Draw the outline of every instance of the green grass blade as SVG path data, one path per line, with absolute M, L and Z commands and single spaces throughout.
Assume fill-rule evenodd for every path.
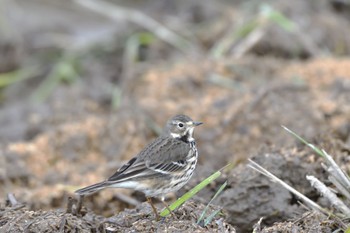
M 37 74 L 39 69 L 37 68 L 39 67 L 32 67 L 28 68 L 24 68 L 12 71 L 5 73 L 1 73 L 0 76 L 0 88 L 2 88 L 8 86 L 17 82 L 23 81 L 27 79 L 32 77 Z
M 179 198 L 173 203 L 169 206 L 169 208 L 172 212 L 173 211 L 184 203 L 209 184 L 216 179 L 222 174 L 222 170 L 231 164 L 228 164 L 223 168 L 214 173 L 210 176 L 208 177 L 192 189 Z M 162 210 L 160 214 L 161 217 L 165 217 L 170 214 L 169 210 L 166 208 Z
M 221 209 L 215 211 L 210 215 L 208 216 L 204 222 L 204 227 L 210 223 L 217 214 L 221 212 Z
M 325 155 L 322 151 L 322 150 L 319 149 L 312 144 L 307 142 L 307 141 L 294 132 L 288 128 L 282 125 L 282 126 L 287 132 L 291 134 L 303 143 L 308 146 L 318 154 L 323 157 L 325 157 Z
M 18 81 L 18 75 L 19 71 L 17 70 L 13 71 L 12 71 L 5 73 L 0 74 L 0 88 L 3 87 L 5 87 L 17 81 Z
M 264 17 L 277 24 L 282 28 L 287 31 L 291 32 L 295 30 L 296 26 L 296 25 L 293 21 L 289 19 L 283 14 L 277 10 L 272 7 L 271 5 L 263 3 L 260 7 L 260 15 L 261 13 Z
M 70 83 L 72 83 L 77 80 L 79 76 L 78 69 L 78 54 L 74 54 L 68 53 L 62 55 L 56 63 L 50 72 L 45 79 L 41 82 L 39 86 L 36 90 L 32 95 L 32 99 L 39 102 L 45 100 L 54 90 L 58 85 L 64 81 Z
M 211 204 L 223 190 L 227 185 L 227 181 L 225 181 L 224 184 L 222 184 L 218 190 L 214 195 L 207 205 L 206 206 L 197 222 L 198 225 L 202 220 L 208 209 L 210 204 Z
M 348 227 L 345 231 L 345 233 L 350 233 L 350 227 Z
M 113 86 L 112 91 L 112 101 L 111 106 L 113 110 L 118 109 L 121 104 L 122 100 L 122 92 L 121 88 L 117 86 Z

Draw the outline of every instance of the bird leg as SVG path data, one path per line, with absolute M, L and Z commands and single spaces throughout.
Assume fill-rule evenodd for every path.
M 172 216 L 173 218 L 177 219 L 176 215 L 175 215 L 166 202 L 165 201 L 163 196 L 160 200 L 161 200 L 165 207 L 169 212 Z
M 147 201 L 151 206 L 156 217 L 156 220 L 159 221 L 160 220 L 160 216 L 158 212 L 157 211 L 156 207 L 153 205 L 152 198 L 150 197 L 146 197 L 147 199 Z

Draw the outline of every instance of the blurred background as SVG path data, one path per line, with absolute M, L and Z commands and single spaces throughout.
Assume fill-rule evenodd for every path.
M 196 176 L 186 189 L 229 162 L 237 165 L 254 155 L 288 148 L 296 144 L 279 126 L 285 125 L 308 139 L 321 142 L 335 155 L 342 154 L 350 148 L 350 58 L 350 2 L 346 0 L 245 1 L 185 0 L 172 1 L 168 0 L 99 1 L 93 0 L 0 0 L 0 197 L 3 201 L 7 193 L 15 193 L 16 197 L 34 210 L 64 207 L 64 199 L 78 188 L 104 179 L 123 163 L 138 153 L 146 144 L 159 135 L 167 119 L 180 112 L 205 123 L 194 132 L 201 156 Z M 111 190 L 93 197 L 86 204 L 96 212 L 107 216 L 131 205 L 120 201 Z M 124 195 L 132 195 L 139 200 L 143 198 L 127 190 L 119 190 Z M 325 140 L 324 134 L 331 134 L 332 141 Z M 231 223 L 244 225 L 249 223 L 237 223 L 233 217 Z

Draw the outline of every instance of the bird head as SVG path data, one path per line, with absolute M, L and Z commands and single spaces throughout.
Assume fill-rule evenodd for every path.
M 195 127 L 202 124 L 202 122 L 196 122 L 194 121 L 189 117 L 185 115 L 177 115 L 168 120 L 168 121 L 165 128 L 165 134 L 170 135 L 171 137 L 180 139 L 184 141 L 189 142 L 193 141 L 193 132 Z

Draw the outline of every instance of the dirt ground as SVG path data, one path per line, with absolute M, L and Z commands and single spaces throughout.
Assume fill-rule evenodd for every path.
M 51 0 L 2 1 L 0 35 L 0 232 L 253 232 L 320 232 L 332 232 L 343 229 L 348 220 L 339 221 L 312 211 L 304 206 L 293 194 L 247 167 L 247 158 L 252 159 L 317 203 L 330 209 L 329 203 L 310 186 L 305 176 L 313 175 L 328 184 L 327 176 L 321 165 L 323 160 L 282 129 L 283 124 L 316 145 L 326 150 L 345 171 L 350 171 L 350 38 L 348 34 L 350 5 L 347 1 L 328 0 L 310 1 L 270 1 L 267 5 L 254 1 L 165 1 L 116 1 L 107 6 L 103 4 L 89 8 L 90 0 L 77 0 L 61 3 Z M 123 189 L 105 190 L 84 199 L 82 212 L 76 213 L 70 209 L 75 190 L 105 179 L 159 135 L 167 119 L 180 112 L 205 123 L 196 129 L 195 136 L 199 152 L 199 162 L 194 176 L 186 186 L 167 199 L 169 203 L 215 171 L 229 163 L 235 165 L 168 217 L 157 222 L 143 194 Z M 227 186 L 210 206 L 210 212 L 222 210 L 207 226 L 197 224 L 197 220 L 215 192 L 227 180 Z M 173 34 L 159 33 L 162 25 Z M 163 207 L 161 202 L 157 202 L 158 210 Z

